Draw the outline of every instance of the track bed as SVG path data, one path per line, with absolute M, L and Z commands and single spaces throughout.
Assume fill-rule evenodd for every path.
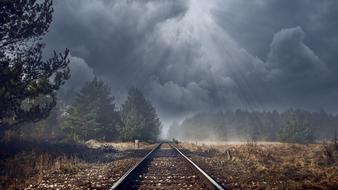
M 143 162 L 140 162 L 136 167 L 127 174 L 126 174 L 124 178 L 120 180 L 120 184 L 113 186 L 112 189 L 155 189 L 196 189 L 200 190 L 205 189 L 221 189 L 210 185 L 210 181 L 202 174 L 185 158 L 181 154 L 177 149 L 168 144 L 162 144 L 156 148 L 148 155 L 144 158 Z

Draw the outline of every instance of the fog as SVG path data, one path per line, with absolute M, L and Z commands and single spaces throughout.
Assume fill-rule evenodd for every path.
M 256 111 L 240 110 L 214 113 L 206 112 L 199 113 L 185 119 L 180 123 L 174 122 L 170 127 L 167 134 L 167 138 L 174 138 L 178 140 L 192 142 L 198 141 L 209 142 L 217 142 L 222 141 L 235 142 L 249 142 L 253 141 L 276 142 L 280 141 L 284 128 L 290 124 L 290 122 L 300 122 L 298 125 L 305 127 L 312 131 L 311 136 L 319 141 L 327 139 L 332 139 L 335 130 L 338 123 L 338 115 L 327 113 L 323 110 L 319 112 L 314 112 L 306 110 L 296 109 L 289 109 L 281 112 L 273 111 Z M 300 130 L 294 133 L 301 133 Z

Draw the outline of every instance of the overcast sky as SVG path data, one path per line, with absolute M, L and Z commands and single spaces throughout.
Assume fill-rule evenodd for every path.
M 334 0 L 319 1 L 315 0 L 213 0 L 101 0 L 54 0 L 54 20 L 46 37 L 47 51 L 69 48 L 71 52 L 71 67 L 73 76 L 68 85 L 78 87 L 95 75 L 103 79 L 112 87 L 113 93 L 119 101 L 124 100 L 126 92 L 130 87 L 138 87 L 154 103 L 162 119 L 167 120 L 175 118 L 179 119 L 193 113 L 203 111 L 218 111 L 238 108 L 255 109 L 282 109 L 294 107 L 316 110 L 323 108 L 328 111 L 337 113 L 338 106 L 338 1 Z

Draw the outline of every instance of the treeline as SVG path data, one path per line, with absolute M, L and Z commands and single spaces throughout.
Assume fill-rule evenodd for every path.
M 185 119 L 181 125 L 177 124 L 173 124 L 169 131 L 169 135 L 178 139 L 195 140 L 248 140 L 279 141 L 284 142 L 307 143 L 315 141 L 317 139 L 328 139 L 332 138 L 335 130 L 338 126 L 338 116 L 327 113 L 322 110 L 318 112 L 313 112 L 297 109 L 290 109 L 284 112 L 271 111 L 271 112 L 248 111 L 244 110 L 230 111 L 222 113 L 199 113 L 190 118 Z M 180 134 L 176 132 L 180 130 Z
M 135 88 L 129 90 L 127 98 L 120 109 L 116 104 L 110 88 L 101 80 L 95 78 L 90 82 L 86 83 L 79 92 L 70 91 L 60 97 L 57 106 L 53 109 L 48 118 L 37 123 L 32 123 L 21 127 L 18 131 L 22 136 L 30 136 L 30 138 L 36 138 L 56 140 L 61 140 L 65 139 L 79 141 L 86 141 L 92 139 L 104 141 L 122 140 L 125 141 L 137 139 L 148 141 L 155 141 L 159 135 L 161 123 L 158 117 L 155 109 L 139 90 Z

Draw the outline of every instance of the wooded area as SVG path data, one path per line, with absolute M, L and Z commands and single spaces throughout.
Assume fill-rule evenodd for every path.
M 332 139 L 338 126 L 338 116 L 336 115 L 330 114 L 322 110 L 318 112 L 314 112 L 298 109 L 290 109 L 283 112 L 272 111 L 270 112 L 251 111 L 243 110 L 230 111 L 222 113 L 200 113 L 184 120 L 181 125 L 177 124 L 173 124 L 169 132 L 170 136 L 180 139 L 191 140 L 197 139 L 200 140 L 241 140 L 245 141 L 251 139 L 263 141 L 277 141 L 295 143 L 306 143 L 315 142 L 315 140 L 325 140 Z
M 122 105 L 120 109 L 114 101 L 114 97 L 111 93 L 110 88 L 101 80 L 94 78 L 93 81 L 86 83 L 80 91 L 72 94 L 75 98 L 67 97 L 71 99 L 69 106 L 60 98 L 56 107 L 51 112 L 49 117 L 45 120 L 40 121 L 36 123 L 28 123 L 23 125 L 15 130 L 8 130 L 7 134 L 11 136 L 29 139 L 35 139 L 55 141 L 71 141 L 84 142 L 92 139 L 102 141 L 132 141 L 136 139 L 153 142 L 157 140 L 160 132 L 161 123 L 154 108 L 138 89 L 131 89 L 128 94 L 127 100 Z

